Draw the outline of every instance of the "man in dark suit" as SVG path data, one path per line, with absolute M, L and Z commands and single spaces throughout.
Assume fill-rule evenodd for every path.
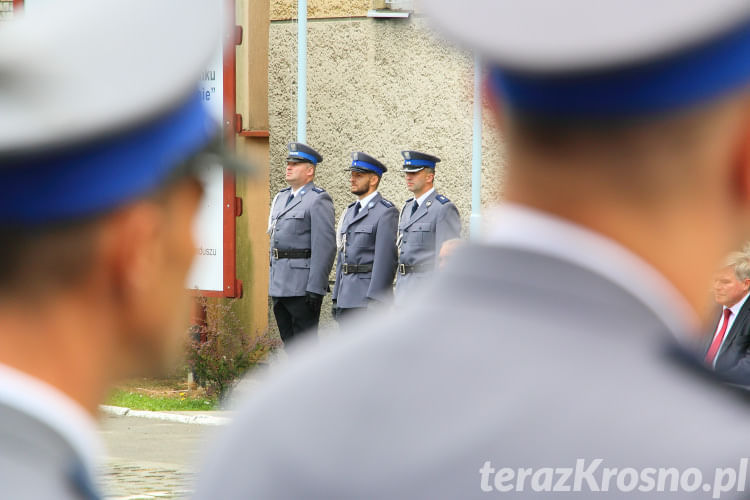
M 710 338 L 705 353 L 705 363 L 716 371 L 739 383 L 750 384 L 750 303 L 747 299 L 750 294 L 750 256 L 740 251 L 730 255 L 724 267 L 714 276 L 714 296 L 716 303 L 722 306 L 722 311 L 713 334 Z
M 340 241 L 336 271 L 336 280 L 333 293 L 333 316 L 338 320 L 352 312 L 366 308 L 373 303 L 391 302 L 392 296 L 392 287 L 397 265 L 396 233 L 398 220 L 398 209 L 378 192 L 380 181 L 387 168 L 379 161 L 371 156 L 361 152 L 353 152 L 352 156 L 351 173 L 351 192 L 358 196 L 358 200 L 348 206 L 339 227 Z

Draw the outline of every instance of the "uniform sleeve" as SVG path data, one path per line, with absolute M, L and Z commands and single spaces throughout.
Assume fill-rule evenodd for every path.
M 399 211 L 394 207 L 390 207 L 377 222 L 374 261 L 367 297 L 379 300 L 384 300 L 388 299 L 392 288 L 397 266 L 397 253 L 396 240 Z
M 440 250 L 445 242 L 451 239 L 460 238 L 461 232 L 461 223 L 458 211 L 454 204 L 451 202 L 443 206 L 438 218 L 436 226 L 436 255 L 439 254 Z
M 341 277 L 342 255 L 340 251 L 338 251 L 338 247 L 344 243 L 339 239 L 342 238 L 341 233 L 341 229 L 348 210 L 348 207 L 343 213 L 336 228 L 336 243 L 337 247 L 336 256 L 336 264 L 335 281 L 332 298 L 333 300 L 337 300 L 338 296 L 338 291 Z
M 331 197 L 326 193 L 321 193 L 310 208 L 311 226 L 311 249 L 310 272 L 306 291 L 323 295 L 328 292 L 328 279 L 335 257 L 336 250 L 335 219 L 333 203 Z

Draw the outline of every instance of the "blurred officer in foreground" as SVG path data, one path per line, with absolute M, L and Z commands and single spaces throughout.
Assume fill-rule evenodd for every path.
M 489 226 L 488 241 L 459 249 L 430 287 L 396 313 L 359 329 L 325 352 L 310 353 L 242 408 L 209 465 L 199 498 L 315 498 L 407 499 L 556 498 L 735 498 L 747 496 L 750 406 L 703 367 L 703 357 L 689 357 L 708 312 L 705 287 L 723 256 L 748 238 L 750 215 L 750 3 L 743 0 L 717 0 L 685 4 L 683 0 L 640 1 L 598 0 L 434 0 L 422 4 L 438 26 L 480 53 L 489 66 L 488 91 L 505 136 L 504 205 Z
M 417 286 L 431 276 L 438 263 L 438 254 L 444 242 L 460 237 L 461 224 L 457 208 L 447 197 L 435 191 L 434 183 L 436 164 L 441 161 L 438 157 L 415 151 L 403 151 L 404 162 L 403 169 L 408 190 L 414 194 L 414 198 L 408 199 L 401 211 L 398 229 L 398 245 L 399 249 L 398 272 L 395 291 L 397 303 L 400 303 Z
M 372 303 L 390 302 L 397 261 L 396 234 L 398 211 L 392 203 L 382 197 L 378 190 L 381 179 L 387 168 L 378 160 L 362 152 L 356 152 L 352 154 L 351 175 L 351 192 L 357 196 L 358 200 L 348 206 L 339 228 L 340 240 L 336 270 L 336 279 L 333 294 L 333 316 L 338 320 L 350 313 L 367 307 Z
M 202 168 L 220 159 L 213 146 L 219 127 L 206 113 L 197 91 L 198 75 L 215 52 L 221 23 L 207 0 L 79 1 L 50 4 L 29 19 L 17 19 L 0 27 L 0 324 L 0 497 L 7 499 L 98 499 L 93 476 L 101 448 L 94 421 L 98 406 L 115 380 L 158 373 L 180 350 L 191 302 L 184 289 L 187 272 L 195 254 L 191 227 L 203 190 L 196 176 Z
M 274 314 L 282 339 L 285 343 L 305 331 L 317 332 L 322 299 L 329 290 L 328 280 L 335 256 L 336 246 L 334 211 L 332 199 L 325 190 L 316 186 L 313 182 L 317 165 L 323 158 L 313 148 L 301 143 L 289 143 L 286 170 L 286 182 L 290 185 L 278 193 L 273 200 L 269 216 L 270 258 L 269 295 L 272 299 Z

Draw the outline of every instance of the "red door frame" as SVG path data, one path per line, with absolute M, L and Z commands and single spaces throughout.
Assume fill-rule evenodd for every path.
M 236 278 L 236 219 L 242 212 L 242 206 L 241 199 L 236 196 L 236 178 L 234 174 L 225 171 L 224 176 L 223 217 L 223 291 L 197 290 L 198 295 L 209 297 L 228 297 L 233 298 L 242 296 L 242 282 Z M 234 151 L 238 122 L 236 111 L 236 46 L 241 43 L 241 30 L 236 27 L 235 13 L 236 9 L 235 0 L 225 0 L 225 7 L 226 11 L 224 31 L 222 37 L 224 50 L 223 69 L 223 129 L 225 144 L 229 151 Z

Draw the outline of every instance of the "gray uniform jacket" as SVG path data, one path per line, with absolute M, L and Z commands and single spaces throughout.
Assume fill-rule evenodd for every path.
M 603 468 L 676 467 L 680 472 L 695 466 L 711 484 L 715 467 L 730 467 L 742 475 L 741 459 L 750 453 L 750 407 L 727 388 L 674 360 L 668 347 L 673 339 L 660 319 L 638 298 L 596 273 L 557 258 L 511 247 L 468 246 L 459 250 L 418 300 L 390 314 L 358 322 L 356 335 L 346 335 L 326 349 L 302 355 L 295 368 L 287 370 L 242 404 L 228 430 L 207 460 L 198 500 L 255 498 L 274 499 L 400 499 L 575 498 L 712 498 L 701 487 L 693 493 L 618 492 L 614 478 L 603 493 Z M 579 475 L 582 492 L 535 493 L 527 476 L 523 492 L 502 493 L 497 489 L 517 484 L 516 480 L 479 473 L 488 462 L 491 469 L 554 468 L 577 470 L 579 458 L 585 475 Z M 574 477 L 562 471 L 549 478 L 553 484 L 574 488 Z M 748 487 L 721 494 L 721 500 L 747 497 Z
M 273 202 L 269 222 L 270 244 L 270 261 L 269 296 L 280 297 L 305 296 L 306 291 L 324 295 L 329 291 L 328 281 L 336 251 L 334 211 L 332 199 L 324 189 L 316 187 L 313 183 L 307 183 L 290 203 L 286 204 L 291 188 L 287 188 L 278 193 Z M 274 249 L 284 250 L 311 250 L 311 258 L 274 258 Z
M 354 216 L 355 202 L 348 207 L 341 226 L 341 243 L 338 253 L 336 272 L 336 280 L 333 292 L 333 299 L 337 301 L 337 306 L 343 308 L 366 307 L 368 298 L 388 302 L 392 297 L 392 288 L 397 262 L 396 234 L 398 217 L 398 211 L 392 203 L 386 200 L 378 193 Z M 344 274 L 343 267 L 345 263 L 349 265 L 372 265 L 372 272 Z
M 461 223 L 458 211 L 454 204 L 446 197 L 433 191 L 411 217 L 411 211 L 414 199 L 408 199 L 402 210 L 398 229 L 399 257 L 399 263 L 408 266 L 421 266 L 434 269 L 437 264 L 437 256 L 443 243 L 448 240 L 460 237 Z M 430 276 L 430 272 L 415 272 L 404 274 L 400 267 L 397 275 L 396 290 L 396 299 L 398 303 L 405 297 L 409 290 L 422 283 Z
M 18 410 L 0 403 L 0 498 L 11 500 L 93 500 L 99 497 L 93 487 L 94 481 L 83 468 L 81 460 L 67 441 L 54 430 L 41 421 Z

